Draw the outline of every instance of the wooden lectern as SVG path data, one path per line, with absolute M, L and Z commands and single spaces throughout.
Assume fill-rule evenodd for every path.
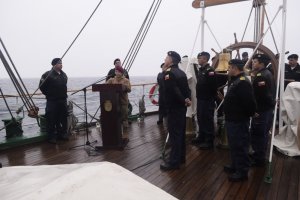
M 122 138 L 122 125 L 121 127 L 122 122 L 121 115 L 120 92 L 122 92 L 122 84 L 93 84 L 92 87 L 92 91 L 96 91 L 100 92 L 100 100 L 101 114 L 100 119 L 102 131 L 102 138 L 103 146 L 98 146 L 94 147 L 98 150 L 103 149 L 123 149 L 126 143 Z

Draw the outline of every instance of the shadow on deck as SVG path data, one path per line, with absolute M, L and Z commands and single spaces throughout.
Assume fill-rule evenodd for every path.
M 113 162 L 125 168 L 174 196 L 180 199 L 268 199 L 300 199 L 300 158 L 295 158 L 287 157 L 277 152 L 274 152 L 272 167 L 273 171 L 273 179 L 272 184 L 268 184 L 263 181 L 265 172 L 265 168 L 252 168 L 249 173 L 249 180 L 241 183 L 232 183 L 227 181 L 227 176 L 223 171 L 223 165 L 229 162 L 228 150 L 215 149 L 213 150 L 199 150 L 197 147 L 190 145 L 190 139 L 187 140 L 187 159 L 186 164 L 182 165 L 180 170 L 168 172 L 163 172 L 159 169 L 161 152 L 166 136 L 167 132 L 163 126 L 156 125 L 157 115 L 153 115 L 145 118 L 144 124 L 133 123 L 129 129 L 129 142 L 123 151 L 113 150 L 104 150 L 99 152 L 95 152 L 88 146 L 84 146 L 69 150 L 70 147 L 86 144 L 86 137 L 85 133 L 79 133 L 71 137 L 70 141 L 66 142 L 62 142 L 57 145 L 45 143 L 38 143 L 1 151 L 0 157 L 3 167 L 23 165 L 46 165 L 59 164 L 82 163 L 105 161 Z M 94 128 L 89 135 L 89 141 L 100 140 L 99 135 Z M 99 142 L 91 145 L 100 145 Z

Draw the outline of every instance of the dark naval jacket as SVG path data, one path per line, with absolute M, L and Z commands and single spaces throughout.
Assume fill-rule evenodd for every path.
M 197 99 L 204 100 L 212 100 L 216 97 L 217 91 L 217 85 L 216 76 L 213 68 L 208 64 L 204 66 L 199 68 L 197 79 L 196 91 Z
M 185 107 L 185 99 L 187 98 L 191 99 L 191 93 L 189 88 L 186 74 L 180 69 L 179 69 L 178 65 L 173 65 L 169 68 L 168 68 L 164 74 L 164 90 L 166 105 L 167 108 L 171 109 L 179 107 Z
M 300 80 L 300 66 L 298 63 L 294 69 L 292 69 L 290 65 L 285 65 L 285 79 L 289 79 L 294 80 L 299 82 Z
M 47 100 L 66 100 L 67 98 L 67 82 L 68 78 L 66 74 L 61 70 L 60 73 L 59 73 L 54 70 L 51 70 L 46 72 L 42 75 L 39 85 L 40 83 L 40 89 L 44 95 L 45 95 Z M 49 74 L 50 72 L 50 76 Z M 44 81 L 45 79 L 45 83 Z
M 275 104 L 275 84 L 273 76 L 269 70 L 265 68 L 264 68 L 260 70 L 259 70 L 253 78 L 252 84 L 257 105 L 257 112 L 263 112 L 268 110 L 273 109 L 273 108 Z
M 231 78 L 226 95 L 224 99 L 224 106 L 225 120 L 227 121 L 240 122 L 249 120 L 250 116 L 254 115 L 256 109 L 256 105 L 253 90 L 251 83 L 248 79 L 249 78 L 245 77 L 244 73 L 242 73 L 237 76 Z

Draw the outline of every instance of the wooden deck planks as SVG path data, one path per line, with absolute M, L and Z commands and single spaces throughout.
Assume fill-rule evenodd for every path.
M 146 117 L 144 123 L 133 123 L 128 130 L 130 141 L 124 150 L 103 150 L 96 152 L 90 147 L 85 145 L 86 141 L 86 134 L 82 132 L 71 137 L 70 141 L 66 142 L 62 142 L 58 145 L 53 145 L 46 143 L 38 143 L 0 151 L 0 160 L 4 167 L 22 165 L 30 165 L 61 164 L 95 162 L 106 161 L 115 163 L 126 168 L 144 179 L 157 186 L 176 197 L 180 199 L 268 199 L 298 199 L 300 196 L 300 158 L 295 158 L 287 157 L 275 151 L 273 156 L 272 169 L 273 170 L 272 183 L 268 184 L 264 182 L 265 168 L 251 168 L 248 181 L 240 183 L 232 183 L 228 181 L 227 174 L 223 172 L 223 166 L 229 162 L 229 151 L 217 149 L 204 151 L 190 144 L 190 138 L 187 138 L 187 148 L 186 163 L 181 165 L 181 169 L 168 172 L 164 172 L 159 169 L 159 166 L 162 161 L 160 157 L 167 133 L 166 127 L 156 125 L 157 115 Z M 89 135 L 89 141 L 99 140 L 94 146 L 102 145 L 99 133 L 94 130 Z M 77 145 L 84 145 L 70 150 L 68 149 Z

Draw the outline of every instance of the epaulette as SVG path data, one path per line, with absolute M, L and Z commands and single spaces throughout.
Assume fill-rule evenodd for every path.
M 261 73 L 259 73 L 255 76 L 261 76 Z
M 167 71 L 171 71 L 171 67 L 166 70 Z
M 240 80 L 246 80 L 245 77 L 241 76 L 243 77 L 240 77 Z

